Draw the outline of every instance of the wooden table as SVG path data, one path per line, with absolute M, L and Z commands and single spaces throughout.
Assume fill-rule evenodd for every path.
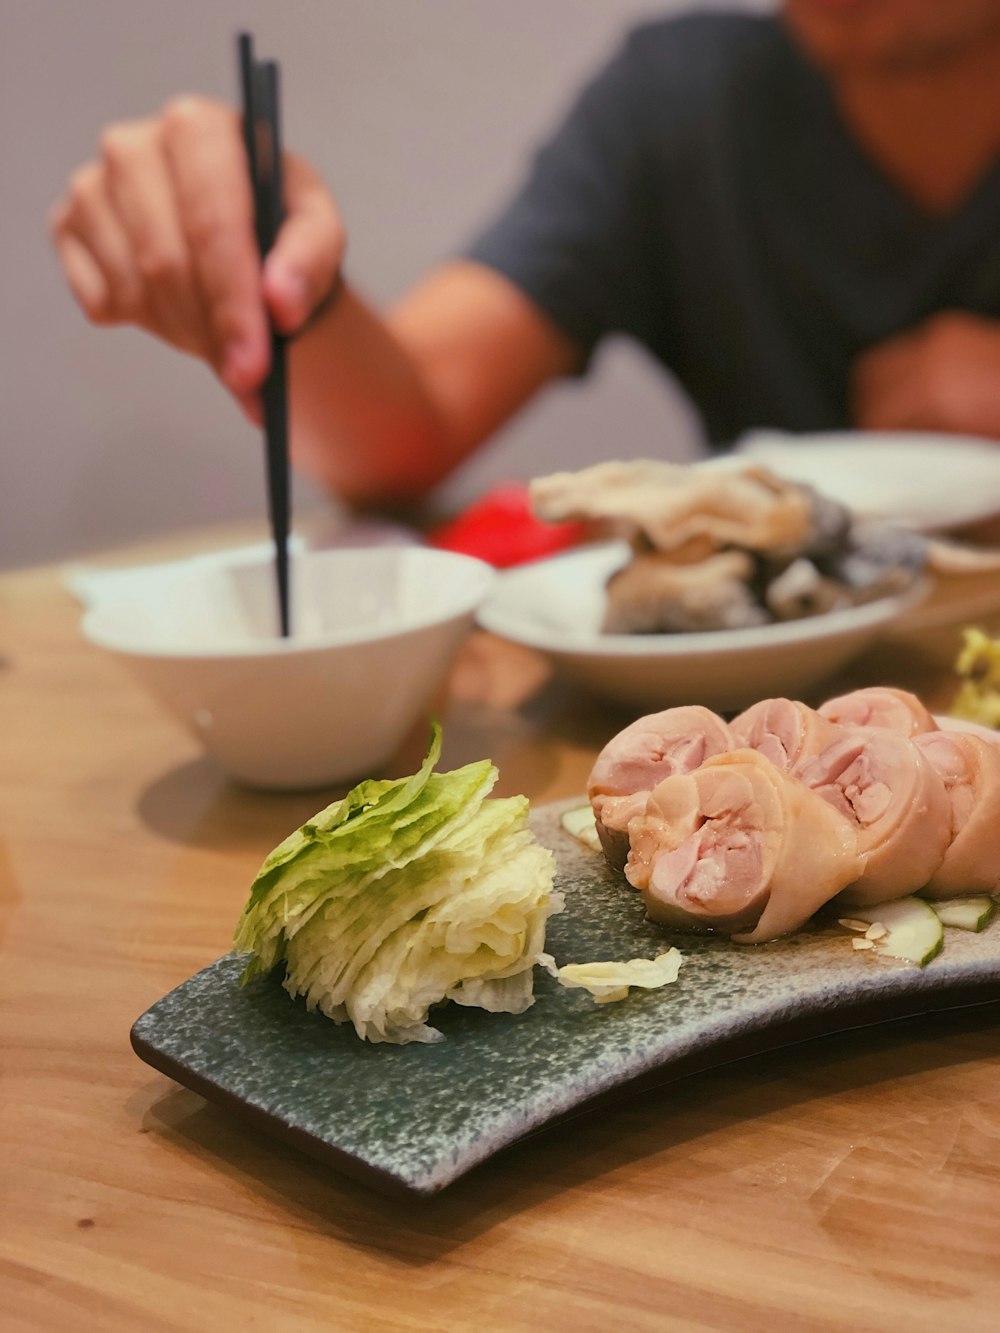
M 430 1201 L 390 1202 L 322 1168 L 155 1074 L 129 1050 L 130 1023 L 161 995 L 227 950 L 236 917 L 263 854 L 322 801 L 314 795 L 260 795 L 231 786 L 141 691 L 78 634 L 79 610 L 51 569 L 0 578 L 0 1201 L 0 1326 L 5 1330 L 293 1330 L 450 1330 L 878 1329 L 994 1330 L 1000 1327 L 1000 1026 L 995 1006 L 830 1037 L 676 1083 L 511 1150 Z M 458 662 L 445 715 L 447 764 L 490 754 L 501 768 L 500 795 L 522 790 L 538 803 L 580 791 L 595 750 L 624 719 L 548 680 L 540 659 L 477 633 Z M 883 678 L 919 688 L 940 707 L 953 689 L 947 670 L 896 648 L 858 663 L 847 683 Z

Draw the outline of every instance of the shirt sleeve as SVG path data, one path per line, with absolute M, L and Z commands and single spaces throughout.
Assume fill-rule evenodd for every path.
M 492 267 L 521 289 L 581 350 L 585 364 L 604 334 L 621 331 L 643 336 L 644 302 L 648 299 L 647 240 L 650 213 L 648 173 L 644 171 L 644 132 L 639 81 L 630 41 L 586 87 L 557 131 L 536 154 L 525 181 L 511 202 L 465 252 L 467 257 Z

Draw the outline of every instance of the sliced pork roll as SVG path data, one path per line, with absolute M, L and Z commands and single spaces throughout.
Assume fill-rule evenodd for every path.
M 817 910 L 858 877 L 863 864 L 855 824 L 817 794 L 781 770 L 758 751 L 744 749 L 709 757 L 695 771 L 666 778 L 650 793 L 644 812 L 629 823 L 631 848 L 625 870 L 627 880 L 642 892 L 649 918 L 675 927 L 718 931 L 746 944 L 767 941 L 801 927 Z
M 873 726 L 885 728 L 905 736 L 910 736 L 936 730 L 938 724 L 920 700 L 910 692 L 891 687 L 866 687 L 832 699 L 822 704 L 818 710 L 823 717 L 841 726 Z
M 854 823 L 865 859 L 863 872 L 841 895 L 845 903 L 870 904 L 910 894 L 922 888 L 940 867 L 951 839 L 951 806 L 943 779 L 923 752 L 910 738 L 880 727 L 845 728 L 839 737 L 817 755 L 796 767 L 794 775 Z
M 774 698 L 761 701 L 742 712 L 728 724 L 737 745 L 753 749 L 763 754 L 780 769 L 787 771 L 818 753 L 837 736 L 838 729 L 836 724 L 802 702 L 783 698 Z
M 607 861 L 618 870 L 623 867 L 629 850 L 628 821 L 643 810 L 648 793 L 665 777 L 697 768 L 706 758 L 733 748 L 733 739 L 726 723 L 710 709 L 697 705 L 675 707 L 642 717 L 627 726 L 608 742 L 598 755 L 588 778 L 587 793 L 594 812 L 597 829 Z
M 922 890 L 923 897 L 942 898 L 978 893 L 993 893 L 1000 889 L 1000 746 L 963 731 L 941 731 L 915 736 L 915 743 L 942 777 L 950 803 L 951 839 L 942 862 Z

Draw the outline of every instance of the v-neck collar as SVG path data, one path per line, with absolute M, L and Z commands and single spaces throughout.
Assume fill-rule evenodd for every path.
M 832 179 L 843 182 L 845 195 L 864 202 L 895 233 L 932 246 L 937 242 L 946 245 L 957 232 L 964 236 L 986 210 L 994 219 L 1000 199 L 1000 154 L 996 157 L 958 205 L 944 212 L 931 211 L 888 174 L 852 131 L 825 76 L 806 56 L 780 20 L 775 19 L 783 57 L 790 69 L 790 81 L 795 101 L 805 108 L 810 155 L 817 154 L 828 168 Z

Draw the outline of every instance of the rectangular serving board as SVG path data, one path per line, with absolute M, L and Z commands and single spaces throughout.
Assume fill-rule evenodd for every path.
M 290 997 L 281 986 L 280 971 L 240 987 L 243 958 L 228 954 L 169 993 L 135 1022 L 130 1037 L 138 1057 L 186 1087 L 383 1192 L 431 1196 L 512 1143 L 603 1102 L 704 1069 L 824 1033 L 946 1008 L 1000 1001 L 1000 922 L 980 935 L 947 928 L 943 952 L 924 969 L 851 949 L 850 935 L 831 919 L 778 942 L 756 947 L 665 931 L 646 920 L 639 895 L 560 825 L 560 816 L 572 801 L 542 807 L 531 815 L 537 837 L 557 855 L 556 887 L 565 895 L 565 910 L 550 920 L 546 946 L 559 963 L 652 956 L 675 943 L 685 956 L 678 981 L 658 991 L 634 991 L 622 1002 L 597 1007 L 586 991 L 564 989 L 538 967 L 535 1004 L 522 1015 L 497 1015 L 447 1004 L 431 1017 L 445 1038 L 435 1045 L 371 1045 Z

